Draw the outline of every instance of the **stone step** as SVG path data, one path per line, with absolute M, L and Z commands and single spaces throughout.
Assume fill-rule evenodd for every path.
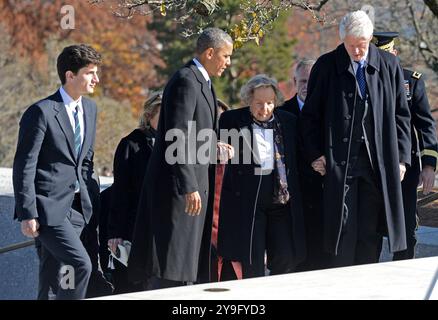
M 175 307 L 185 303 L 177 300 L 250 300 L 255 304 L 264 303 L 256 300 L 306 300 L 310 299 L 349 300 L 414 300 L 431 299 L 438 300 L 438 287 L 437 283 L 438 271 L 438 257 L 425 258 L 330 269 L 257 278 L 164 289 L 101 297 L 100 300 L 176 300 Z

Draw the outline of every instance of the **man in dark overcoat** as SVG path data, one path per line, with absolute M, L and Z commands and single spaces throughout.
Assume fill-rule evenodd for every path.
M 155 144 L 145 176 L 133 238 L 133 246 L 128 264 L 128 271 L 132 280 L 145 280 L 141 277 L 151 277 L 148 287 L 152 289 L 176 286 L 199 281 L 199 267 L 205 260 L 200 257 L 202 252 L 210 252 L 203 247 L 210 245 L 212 212 L 207 211 L 208 204 L 213 203 L 209 200 L 211 179 L 209 173 L 210 162 L 199 158 L 205 153 L 206 137 L 199 135 L 200 131 L 211 134 L 217 129 L 217 101 L 210 77 L 220 76 L 230 64 L 233 47 L 232 39 L 228 34 L 217 28 L 207 28 L 197 40 L 196 57 L 175 73 L 165 87 Z
M 297 267 L 296 271 L 306 271 L 325 268 L 327 261 L 327 256 L 323 249 L 322 233 L 323 189 L 323 178 L 318 172 L 314 171 L 304 154 L 301 138 L 299 140 L 298 151 L 298 171 L 299 175 L 303 206 L 303 213 L 306 230 L 306 241 L 307 253 L 306 260 Z M 311 70 L 316 60 L 303 59 L 299 61 L 294 71 L 292 79 L 297 93 L 290 99 L 285 102 L 279 109 L 287 111 L 295 115 L 299 121 L 301 113 L 304 107 L 304 102 L 307 95 L 307 86 Z
M 372 44 L 373 24 L 364 11 L 355 11 L 344 16 L 340 24 L 339 32 L 342 43 L 334 50 L 320 57 L 314 66 L 309 79 L 308 92 L 301 120 L 301 130 L 307 155 L 314 169 L 324 175 L 324 247 L 332 256 L 331 266 L 342 266 L 378 262 L 377 250 L 383 234 L 388 234 L 391 253 L 406 249 L 406 241 L 401 184 L 406 168 L 410 163 L 411 144 L 410 139 L 410 114 L 404 91 L 403 72 L 397 60 L 393 55 L 379 50 Z

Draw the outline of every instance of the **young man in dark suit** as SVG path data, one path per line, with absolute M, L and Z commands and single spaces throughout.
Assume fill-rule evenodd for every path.
M 217 28 L 207 28 L 198 38 L 196 48 L 196 57 L 175 73 L 165 87 L 155 144 L 143 183 L 143 193 L 140 200 L 128 269 L 132 280 L 142 280 L 148 276 L 152 277 L 151 288 L 170 287 L 200 281 L 200 265 L 208 259 L 208 253 L 205 258 L 203 254 L 209 252 L 212 214 L 206 207 L 213 204 L 209 196 L 214 176 L 208 161 L 200 161 L 198 151 L 203 152 L 200 148 L 205 142 L 196 140 L 200 131 L 214 133 L 218 124 L 216 95 L 210 77 L 220 76 L 230 64 L 233 47 L 232 39 L 228 34 Z M 216 146 L 211 145 L 214 149 L 216 153 Z
M 66 47 L 58 57 L 57 68 L 62 85 L 59 90 L 52 95 L 30 106 L 22 116 L 13 168 L 13 181 L 16 204 L 15 215 L 21 223 L 21 230 L 25 236 L 37 238 L 41 245 L 40 287 L 57 284 L 56 299 L 81 299 L 85 297 L 92 266 L 89 257 L 80 239 L 81 232 L 91 218 L 99 191 L 97 181 L 92 178 L 93 170 L 93 161 L 97 111 L 95 103 L 81 95 L 92 93 L 99 81 L 97 72 L 102 56 L 91 47 L 82 44 Z M 45 263 L 55 259 L 59 262 L 57 270 L 43 267 Z

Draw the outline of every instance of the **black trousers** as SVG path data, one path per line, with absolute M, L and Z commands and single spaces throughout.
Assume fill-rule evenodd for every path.
M 417 189 L 419 181 L 419 177 L 420 171 L 418 159 L 414 159 L 412 166 L 407 169 L 405 176 L 402 182 L 402 188 L 404 211 L 405 223 L 406 229 L 407 249 L 402 251 L 395 252 L 393 256 L 394 261 L 398 260 L 411 259 L 415 258 L 415 248 L 417 243 L 416 230 L 418 225 L 417 220 Z
M 379 182 L 372 168 L 365 150 L 362 148 L 357 161 L 347 177 L 347 183 L 342 230 L 338 250 L 338 255 L 331 258 L 330 267 L 338 267 L 371 263 L 378 263 L 378 249 L 382 241 L 382 227 L 384 219 L 384 205 Z
M 404 211 L 406 234 L 407 246 L 407 250 L 398 251 L 393 254 L 393 261 L 409 259 L 415 258 L 415 253 L 417 241 L 416 232 L 418 227 L 417 204 L 417 190 L 419 179 L 420 170 L 419 163 L 416 157 L 413 161 L 412 166 L 407 169 L 402 184 L 402 190 Z M 378 255 L 380 256 L 382 249 L 382 242 L 378 249 Z
M 141 291 L 145 290 L 145 283 L 133 283 L 129 281 L 127 267 L 120 263 L 115 259 L 113 261 L 115 269 L 111 270 L 111 276 L 112 282 L 114 286 L 114 290 L 113 294 L 121 294 Z
M 251 259 L 250 263 L 243 263 L 242 268 L 243 278 L 261 277 L 265 275 L 265 251 L 267 256 L 267 267 L 272 275 L 282 274 L 294 271 L 293 270 L 292 222 L 289 205 L 281 205 L 273 204 L 273 190 L 274 176 L 271 174 L 262 176 L 262 180 L 256 207 L 254 226 L 254 230 L 252 238 L 252 246 Z
M 80 235 L 85 225 L 85 221 L 83 215 L 75 209 L 71 208 L 62 224 L 55 226 L 40 226 L 38 240 L 40 244 L 40 259 L 39 286 L 38 298 L 47 299 L 49 286 L 56 295 L 56 299 L 65 300 L 82 299 L 86 297 L 87 288 L 92 268 L 91 262 L 89 256 L 80 239 Z M 67 274 L 59 274 L 63 266 Z
M 60 263 L 50 254 L 43 254 L 44 251 L 46 251 L 39 240 L 38 236 L 35 240 L 35 245 L 39 259 L 39 279 L 37 299 L 40 300 L 49 300 L 49 292 L 51 289 L 53 293 L 56 294 L 59 283 L 59 271 L 61 267 Z M 58 275 L 56 277 L 50 276 L 54 274 Z
M 299 272 L 323 269 L 328 267 L 329 255 L 323 248 L 323 195 L 322 176 L 315 176 L 315 174 L 306 172 L 301 174 L 300 179 L 302 198 L 304 219 L 306 235 L 306 241 L 307 255 L 305 260 L 296 267 L 295 271 Z

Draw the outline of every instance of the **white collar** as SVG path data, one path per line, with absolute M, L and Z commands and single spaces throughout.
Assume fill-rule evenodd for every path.
M 253 125 L 260 129 L 265 130 L 265 128 L 264 128 L 256 123 L 257 122 L 253 122 Z M 273 121 L 274 121 L 275 117 L 273 113 L 272 116 L 268 121 L 264 122 L 267 123 L 269 123 Z
M 209 79 L 211 83 L 211 81 L 207 71 L 203 65 L 195 58 L 193 58 L 193 61 L 205 79 L 208 84 Z
M 359 62 L 359 63 L 365 65 L 363 66 L 367 66 L 367 59 L 369 51 L 369 49 L 364 56 Z M 357 66 L 356 61 L 355 61 L 350 57 L 351 62 L 353 66 Z
M 67 108 L 73 110 L 76 108 L 76 105 L 79 105 L 79 112 L 82 112 L 82 96 L 80 96 L 77 100 L 73 100 L 73 99 L 65 90 L 62 86 L 61 86 L 59 90 L 60 93 L 64 103 Z

